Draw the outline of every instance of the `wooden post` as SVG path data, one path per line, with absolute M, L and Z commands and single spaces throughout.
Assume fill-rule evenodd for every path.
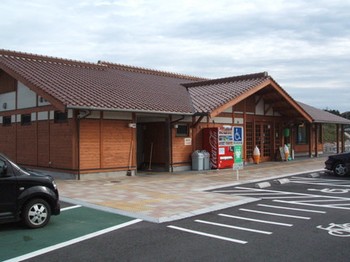
M 315 130 L 314 134 L 315 136 L 314 140 L 315 146 L 314 144 L 315 153 L 315 157 L 318 157 L 318 126 L 320 125 L 316 124 L 315 125 Z
M 336 144 L 337 150 L 336 151 L 338 155 L 339 152 L 339 124 L 336 124 Z
M 341 128 L 341 152 L 344 153 L 345 151 L 345 136 L 344 131 L 345 133 L 344 126 L 342 123 Z
M 312 140 L 313 142 L 312 137 L 312 130 L 313 124 L 311 123 L 310 122 L 308 130 L 309 142 L 309 156 L 311 159 L 312 155 Z

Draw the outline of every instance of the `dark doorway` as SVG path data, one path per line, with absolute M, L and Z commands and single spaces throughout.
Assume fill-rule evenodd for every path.
M 149 171 L 160 172 L 169 171 L 169 133 L 168 122 L 147 122 L 143 123 L 137 123 L 137 162 L 138 170 L 143 171 Z

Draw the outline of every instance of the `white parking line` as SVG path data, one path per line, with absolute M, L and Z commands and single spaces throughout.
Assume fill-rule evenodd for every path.
M 208 221 L 200 220 L 195 220 L 195 222 L 206 224 L 222 227 L 236 229 L 246 231 L 257 233 L 266 234 L 270 235 L 272 232 L 265 231 L 248 228 L 235 226 L 220 223 L 216 223 Z
M 292 195 L 298 196 L 323 198 L 330 198 L 337 199 L 350 200 L 350 198 L 342 197 L 329 196 L 312 194 L 299 193 L 293 192 L 283 191 L 273 190 L 259 189 L 255 189 L 249 188 L 252 190 L 259 192 L 278 192 L 285 195 Z M 235 188 L 244 189 L 248 189 L 245 187 L 237 187 Z M 279 197 L 277 198 L 281 198 L 283 197 Z M 291 196 L 287 196 L 289 197 Z M 266 199 L 268 199 L 267 197 Z
M 224 237 L 212 234 L 204 233 L 206 232 L 196 231 L 180 227 L 169 225 L 168 228 L 170 228 L 186 232 L 190 233 L 204 236 L 217 239 L 223 240 L 236 243 L 243 244 L 249 243 L 246 241 L 244 241 L 236 239 Z
M 273 200 L 274 202 L 285 203 L 299 205 L 311 206 L 316 207 L 328 208 L 339 209 L 346 210 L 350 210 L 350 208 L 338 206 L 341 204 L 333 205 L 320 205 L 307 203 L 294 201 L 277 200 Z
M 135 219 L 128 222 L 111 227 L 80 237 L 64 242 L 45 248 L 26 254 L 21 256 L 4 261 L 5 262 L 15 262 L 24 260 L 32 258 L 61 248 L 78 243 L 79 242 L 111 232 L 124 227 L 143 221 L 140 219 Z
M 262 220 L 255 219 L 243 217 L 230 215 L 226 214 L 217 214 L 220 216 L 231 218 L 239 219 L 244 220 L 256 222 L 270 224 L 283 226 L 292 227 L 293 225 L 294 224 L 290 224 L 277 222 Z
M 309 195 L 301 196 L 296 196 L 290 195 L 292 196 L 284 196 L 278 197 L 280 196 L 274 197 L 262 197 L 262 199 L 277 199 L 275 198 L 282 199 L 288 199 L 290 198 L 295 199 L 299 198 L 301 199 L 314 198 L 314 196 L 307 196 Z M 292 192 L 291 194 L 293 194 Z
M 83 207 L 80 205 L 74 205 L 76 206 L 71 206 L 64 208 L 59 209 L 62 211 L 65 211 L 73 209 Z
M 303 209 L 287 207 L 282 206 L 278 206 L 263 204 L 258 204 L 258 206 L 268 207 L 272 208 L 281 209 L 291 210 L 298 211 L 306 212 L 317 213 L 325 214 L 327 212 L 323 211 L 315 210 Z
M 347 201 L 349 200 L 339 199 L 320 199 L 322 200 L 318 199 L 314 199 L 316 200 L 304 200 L 303 202 L 307 203 L 308 202 L 316 202 L 314 203 L 319 202 L 342 202 Z
M 348 185 L 344 185 L 329 183 L 316 183 L 300 181 L 291 181 L 291 183 L 301 184 L 314 185 L 325 186 L 340 187 L 350 188 L 350 185 L 346 184 Z
M 247 212 L 262 214 L 270 215 L 275 216 L 286 217 L 290 218 L 303 219 L 308 220 L 312 218 L 309 217 L 297 216 L 284 214 L 276 213 L 267 212 L 263 211 L 255 210 L 240 208 L 239 210 Z
M 243 195 L 246 196 L 253 196 L 257 195 L 262 196 L 266 195 L 269 196 L 274 196 L 283 195 L 285 194 L 277 193 L 267 193 L 251 192 L 246 192 L 248 193 L 243 192 L 241 193 L 235 193 L 235 194 L 243 196 Z M 214 192 L 217 193 L 219 192 Z

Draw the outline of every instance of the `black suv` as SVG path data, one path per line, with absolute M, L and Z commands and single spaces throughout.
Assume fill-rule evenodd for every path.
M 24 224 L 31 228 L 39 228 L 44 226 L 49 222 L 51 215 L 56 215 L 60 214 L 59 194 L 53 178 L 46 175 L 40 175 L 20 167 L 17 165 L 4 155 L 0 154 L 0 223 L 4 223 L 23 220 Z

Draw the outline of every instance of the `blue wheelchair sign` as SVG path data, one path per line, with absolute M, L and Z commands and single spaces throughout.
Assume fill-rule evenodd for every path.
M 239 144 L 243 144 L 243 127 L 234 127 L 233 130 L 233 140 L 234 144 L 238 145 Z

